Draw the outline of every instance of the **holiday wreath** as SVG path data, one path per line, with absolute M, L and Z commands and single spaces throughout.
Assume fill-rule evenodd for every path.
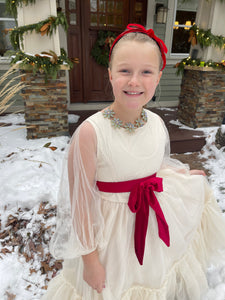
M 109 52 L 114 40 L 115 40 L 116 36 L 116 34 L 110 31 L 105 31 L 101 30 L 103 31 L 98 31 L 98 36 L 96 41 L 91 51 L 91 55 L 95 60 L 97 63 L 106 67 L 108 67 Z

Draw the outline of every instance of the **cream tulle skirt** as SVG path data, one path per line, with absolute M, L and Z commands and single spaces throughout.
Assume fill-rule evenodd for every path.
M 121 194 L 121 201 L 110 201 L 106 196 L 102 196 L 102 210 L 105 221 L 104 235 L 105 245 L 99 252 L 100 259 L 106 270 L 106 287 L 100 295 L 83 281 L 83 271 L 82 258 L 65 260 L 62 271 L 50 283 L 47 291 L 42 300 L 139 300 L 199 300 L 203 298 L 208 286 L 206 276 L 206 268 L 211 263 L 216 263 L 224 259 L 225 243 L 225 219 L 217 205 L 211 189 L 203 176 L 179 174 L 172 170 L 161 170 L 156 176 L 163 177 L 164 192 L 156 194 L 169 226 L 171 243 L 169 248 L 159 239 L 157 224 L 154 212 L 150 209 L 148 229 L 146 240 L 145 253 L 143 265 L 139 265 L 134 252 L 133 242 L 135 219 L 135 215 L 131 213 L 127 205 L 127 196 Z

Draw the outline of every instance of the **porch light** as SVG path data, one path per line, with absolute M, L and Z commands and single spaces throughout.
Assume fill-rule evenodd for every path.
M 168 9 L 166 6 L 165 8 L 163 4 L 156 4 L 156 23 L 161 24 L 166 24 L 167 16 Z

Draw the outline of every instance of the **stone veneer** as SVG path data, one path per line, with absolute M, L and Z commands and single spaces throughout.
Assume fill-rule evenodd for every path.
M 204 67 L 189 67 L 187 66 L 184 71 L 181 86 L 181 91 L 179 99 L 178 112 L 178 119 L 184 124 L 193 128 L 202 127 L 216 126 L 220 126 L 225 115 L 225 72 L 218 70 L 210 68 Z
M 25 103 L 25 121 L 27 128 L 27 138 L 30 139 L 68 135 L 68 121 L 67 98 L 66 71 L 64 70 L 60 70 L 56 79 L 49 79 L 46 84 L 45 79 L 45 75 L 40 73 L 32 74 L 34 73 L 21 70 L 23 75 L 21 80 L 23 80 L 28 86 L 24 89 L 22 93 Z

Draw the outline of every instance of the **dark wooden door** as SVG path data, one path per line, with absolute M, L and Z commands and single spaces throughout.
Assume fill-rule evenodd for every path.
M 81 102 L 85 103 L 88 102 L 109 101 L 113 100 L 113 97 L 110 84 L 108 80 L 108 73 L 107 68 L 97 64 L 91 56 L 91 50 L 96 40 L 97 36 L 99 30 L 109 30 L 119 34 L 122 30 L 123 31 L 127 24 L 133 22 L 145 25 L 146 20 L 147 0 L 70 0 L 66 0 L 66 12 L 69 24 L 68 37 L 68 55 L 72 58 L 76 58 L 78 62 L 70 73 L 70 99 L 71 103 Z

